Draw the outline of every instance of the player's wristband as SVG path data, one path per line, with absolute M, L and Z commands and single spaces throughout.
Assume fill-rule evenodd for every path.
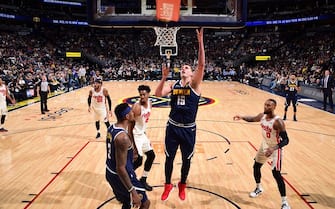
M 134 186 L 131 186 L 130 190 L 129 188 L 128 191 L 129 193 L 133 191 L 135 188 Z

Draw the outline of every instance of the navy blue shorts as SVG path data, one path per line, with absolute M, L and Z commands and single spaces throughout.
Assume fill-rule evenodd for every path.
M 111 173 L 110 171 L 106 169 L 106 178 L 112 188 L 114 193 L 117 200 L 124 204 L 129 204 L 130 209 L 132 204 L 130 194 L 126 188 L 125 188 L 118 175 L 116 174 Z M 141 202 L 143 203 L 148 200 L 148 198 L 146 194 L 145 189 L 143 185 L 136 177 L 136 175 L 130 175 L 133 177 L 130 177 L 131 181 L 137 192 L 137 193 L 142 194 L 143 197 Z
M 193 156 L 196 138 L 196 125 L 195 125 L 191 127 L 181 127 L 170 124 L 168 121 L 166 129 L 165 144 L 165 154 L 169 157 L 175 157 L 178 147 L 179 145 L 182 155 L 182 157 L 185 158 L 189 159 Z
M 293 106 L 296 106 L 298 97 L 296 96 L 287 96 L 286 99 L 286 103 L 285 104 L 286 106 L 290 106 L 290 105 L 292 101 Z

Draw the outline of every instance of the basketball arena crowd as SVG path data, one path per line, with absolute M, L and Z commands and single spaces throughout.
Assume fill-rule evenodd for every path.
M 3 27 L 0 31 L 0 75 L 2 79 L 8 86 L 10 92 L 18 102 L 36 96 L 36 84 L 40 79 L 42 74 L 46 74 L 52 91 L 71 91 L 91 84 L 95 75 L 100 73 L 104 80 L 160 80 L 161 65 L 166 59 L 159 55 L 159 47 L 155 46 L 156 36 L 153 29 L 141 29 L 137 28 L 125 29 L 99 29 L 87 27 L 55 26 L 45 26 L 37 28 L 21 26 Z M 206 66 L 204 79 L 212 81 L 236 81 L 256 86 L 260 85 L 264 77 L 271 78 L 272 82 L 271 88 L 280 90 L 291 72 L 295 72 L 300 81 L 307 85 L 318 86 L 324 70 L 329 69 L 334 75 L 335 57 L 335 26 L 326 26 L 303 28 L 301 24 L 280 30 L 263 28 L 246 28 L 238 30 L 206 29 L 204 37 L 206 54 Z M 171 74 L 168 79 L 174 79 L 183 63 L 196 64 L 197 46 L 194 29 L 180 29 L 177 34 L 178 56 L 171 57 Z M 64 53 L 69 52 L 81 52 L 81 58 L 67 58 Z M 255 55 L 270 55 L 272 59 L 264 61 L 255 61 Z

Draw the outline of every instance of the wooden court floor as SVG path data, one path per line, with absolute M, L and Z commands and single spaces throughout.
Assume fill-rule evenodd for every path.
M 39 110 L 40 104 L 36 103 L 10 112 L 5 125 L 9 132 L 0 134 L 0 209 L 34 208 L 39 209 L 51 208 L 60 209 L 74 208 L 89 209 L 112 209 L 121 208 L 105 179 L 105 137 L 106 127 L 101 123 L 103 137 L 99 140 L 94 139 L 96 134 L 93 115 L 87 112 L 87 97 L 90 86 L 48 99 L 50 115 L 41 115 Z M 280 208 L 280 196 L 271 173 L 270 164 L 265 164 L 262 169 L 262 181 L 265 192 L 254 200 L 247 195 L 255 188 L 252 172 L 253 160 L 261 140 L 261 132 L 259 124 L 231 120 L 235 114 L 255 115 L 263 111 L 264 100 L 274 98 L 278 103 L 276 114 L 283 116 L 284 98 L 255 88 L 234 82 L 203 82 L 201 95 L 205 98 L 199 108 L 197 120 L 197 139 L 196 150 L 188 180 L 187 199 L 183 202 L 179 200 L 176 188 L 165 203 L 160 200 L 164 182 L 164 158 L 163 145 L 165 126 L 170 108 L 154 108 L 148 126 L 148 134 L 156 153 L 156 158 L 148 179 L 149 183 L 154 186 L 154 190 L 148 193 L 152 209 L 231 209 L 235 208 L 252 209 L 269 209 Z M 326 209 L 335 208 L 335 185 L 334 181 L 335 167 L 335 115 L 300 103 L 298 109 L 298 122 L 292 121 L 292 106 L 289 110 L 286 126 L 291 143 L 285 148 L 282 173 L 285 179 L 288 200 L 293 209 L 302 209 L 311 208 Z M 117 82 L 104 82 L 112 98 L 113 106 L 124 100 L 135 101 L 137 94 L 137 86 L 141 84 L 150 85 L 153 93 L 158 82 Z M 176 184 L 179 180 L 181 161 L 179 153 L 175 161 L 172 181 Z M 154 103 L 164 105 L 167 100 L 153 97 Z M 113 116 L 109 121 L 116 122 Z M 138 173 L 143 173 L 139 168 Z

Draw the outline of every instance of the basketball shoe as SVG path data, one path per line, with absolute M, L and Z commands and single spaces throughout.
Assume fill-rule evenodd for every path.
M 147 177 L 142 177 L 141 176 L 140 181 L 143 185 L 145 189 L 145 190 L 150 191 L 154 190 L 153 189 L 153 187 L 149 185 L 146 181 Z
M 281 208 L 282 209 L 291 209 L 288 203 L 288 201 L 287 203 L 286 201 L 282 203 Z
M 179 193 L 179 197 L 181 200 L 185 200 L 186 196 L 186 191 L 185 193 L 186 186 L 187 185 L 180 182 L 178 184 Z
M 249 196 L 253 198 L 258 197 L 262 192 L 263 194 L 263 188 L 259 187 L 256 187 L 256 189 L 254 191 L 250 192 Z
M 102 135 L 98 132 L 96 136 L 96 139 L 99 139 L 101 136 Z
M 297 121 L 297 119 L 295 115 L 294 114 L 293 120 L 296 121 Z
M 8 132 L 8 130 L 4 128 L 0 128 L 0 132 Z
M 165 184 L 164 187 L 164 191 L 162 195 L 161 194 L 161 199 L 162 201 L 166 201 L 168 198 L 170 194 L 170 193 L 173 189 L 173 184 Z

